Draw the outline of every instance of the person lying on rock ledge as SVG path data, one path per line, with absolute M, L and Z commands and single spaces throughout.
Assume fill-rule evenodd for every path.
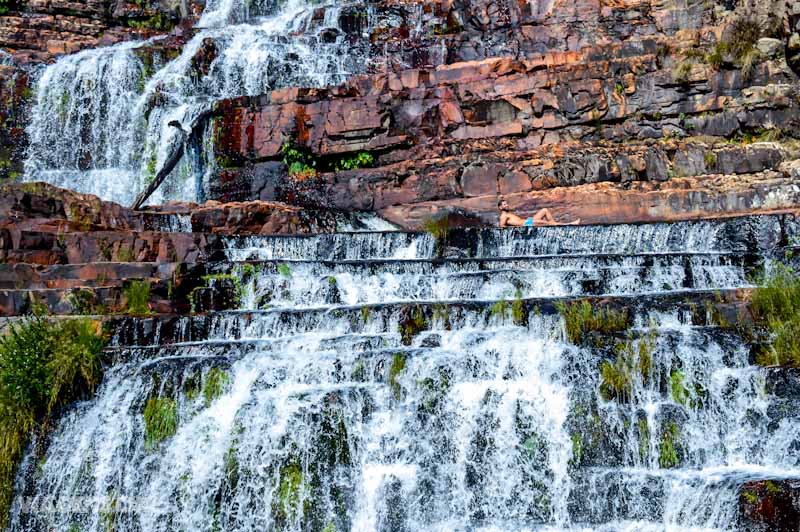
M 560 225 L 576 225 L 580 224 L 580 219 L 567 223 L 561 223 L 555 220 L 549 209 L 543 208 L 536 212 L 533 217 L 525 219 L 511 212 L 508 204 L 506 200 L 502 199 L 498 203 L 498 207 L 500 211 L 500 227 L 519 227 L 523 226 L 530 227 L 555 226 Z

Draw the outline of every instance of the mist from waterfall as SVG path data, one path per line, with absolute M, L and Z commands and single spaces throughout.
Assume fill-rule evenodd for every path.
M 339 25 L 340 8 L 332 2 L 318 4 L 305 0 L 269 1 L 222 0 L 209 2 L 193 37 L 173 60 L 164 53 L 154 53 L 163 42 L 163 38 L 89 50 L 61 58 L 40 73 L 35 88 L 36 99 L 28 129 L 30 141 L 24 179 L 28 181 L 46 181 L 65 188 L 96 194 L 102 198 L 128 204 L 147 186 L 183 137 L 171 123 L 177 121 L 185 132 L 190 130 L 195 118 L 221 98 L 262 94 L 283 86 L 324 86 L 339 83 L 365 67 L 363 46 L 351 41 Z M 203 167 L 186 156 L 150 201 L 157 204 L 169 200 L 197 200 Z M 216 53 L 205 73 L 199 71 L 195 60 L 205 46 L 214 46 Z M 314 16 L 324 10 L 323 18 Z

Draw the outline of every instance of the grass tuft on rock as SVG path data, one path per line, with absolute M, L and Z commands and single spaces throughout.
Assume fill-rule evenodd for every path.
M 123 293 L 125 301 L 126 311 L 130 316 L 146 316 L 151 313 L 149 303 L 151 291 L 151 286 L 149 281 L 137 281 L 129 281 L 123 289 Z
M 398 380 L 399 377 L 405 369 L 406 365 L 406 359 L 405 355 L 401 353 L 396 353 L 393 358 L 389 373 L 389 383 L 393 394 L 396 399 L 400 399 L 402 392 L 402 387 Z
M 450 230 L 450 224 L 448 214 L 436 217 L 431 217 L 425 220 L 422 225 L 423 230 L 431 235 L 435 239 L 436 245 L 436 251 L 438 256 L 442 256 L 444 253 L 447 246 Z
M 792 268 L 781 264 L 776 264 L 758 281 L 758 287 L 753 293 L 750 306 L 755 321 L 769 332 L 771 339 L 770 345 L 756 357 L 756 363 L 763 365 L 778 365 L 800 367 L 800 278 Z
M 0 341 L 0 529 L 5 524 L 13 494 L 13 486 L 17 465 L 32 433 L 46 426 L 53 413 L 60 407 L 73 401 L 88 397 L 94 391 L 102 376 L 100 357 L 107 340 L 100 323 L 85 318 L 57 322 L 48 320 L 38 313 L 17 325 L 12 325 Z
M 203 396 L 205 401 L 205 405 L 208 406 L 215 400 L 220 397 L 229 383 L 229 375 L 224 370 L 215 367 L 209 370 L 205 378 L 203 389 Z
M 586 299 L 578 302 L 568 303 L 561 302 L 557 303 L 557 309 L 565 321 L 565 328 L 568 340 L 572 343 L 578 345 L 582 344 L 588 335 L 596 333 L 603 334 L 610 334 L 622 332 L 630 328 L 631 320 L 626 310 L 617 310 L 609 307 L 595 308 Z
M 675 422 L 668 422 L 665 426 L 662 432 L 661 439 L 659 443 L 659 466 L 664 469 L 670 469 L 679 466 L 679 458 L 677 449 L 680 432 Z
M 151 450 L 156 449 L 161 442 L 172 436 L 177 432 L 178 420 L 178 410 L 176 400 L 165 397 L 158 398 L 150 398 L 146 404 L 143 414 L 145 425 L 145 445 L 146 449 Z

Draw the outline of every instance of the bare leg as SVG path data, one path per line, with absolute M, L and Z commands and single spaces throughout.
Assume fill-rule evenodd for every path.
M 554 225 L 557 223 L 548 208 L 543 208 L 538 211 L 533 217 L 534 225 Z

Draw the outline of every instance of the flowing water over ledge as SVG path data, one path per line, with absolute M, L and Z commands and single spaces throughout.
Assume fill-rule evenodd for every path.
M 438 259 L 430 236 L 401 233 L 340 234 L 298 238 L 265 237 L 229 240 L 229 262 L 216 266 L 243 279 L 238 309 L 195 316 L 127 320 L 108 352 L 114 361 L 94 399 L 74 406 L 55 425 L 43 457 L 27 455 L 19 477 L 11 531 L 149 531 L 212 530 L 373 531 L 468 530 L 735 531 L 740 487 L 747 480 L 800 478 L 800 419 L 784 400 L 768 393 L 766 370 L 750 365 L 750 348 L 734 331 L 694 319 L 717 291 L 749 286 L 749 232 L 729 223 L 699 223 L 478 232 L 471 258 Z M 630 330 L 608 342 L 571 345 L 552 302 L 592 292 L 628 309 L 633 318 Z M 600 392 L 600 365 L 623 349 L 649 353 L 648 371 L 634 376 L 628 401 L 606 400 Z M 143 412 L 154 397 L 173 403 L 178 422 L 173 435 L 158 442 L 147 436 Z M 409 319 L 425 322 L 414 334 L 407 334 Z M 515 301 L 525 301 L 525 316 L 512 309 Z
M 342 10 L 355 5 L 331 1 L 220 0 L 208 2 L 195 34 L 174 59 L 147 49 L 159 47 L 158 39 L 89 50 L 62 58 L 40 72 L 35 90 L 36 100 L 28 130 L 30 144 L 25 170 L 26 181 L 46 181 L 57 186 L 91 194 L 129 205 L 167 160 L 182 136 L 170 123 L 177 121 L 185 132 L 191 130 L 194 120 L 217 100 L 230 97 L 264 94 L 286 86 L 320 87 L 338 84 L 366 69 L 369 28 L 376 23 L 393 24 L 386 20 L 376 21 L 371 5 L 358 6 L 356 21 L 342 28 Z M 185 157 L 159 191 L 150 200 L 153 205 L 169 200 L 202 201 L 204 175 L 213 173 L 210 130 L 199 146 L 192 147 L 201 151 L 198 157 Z M 197 58 L 211 42 L 217 52 L 209 64 L 200 70 Z

